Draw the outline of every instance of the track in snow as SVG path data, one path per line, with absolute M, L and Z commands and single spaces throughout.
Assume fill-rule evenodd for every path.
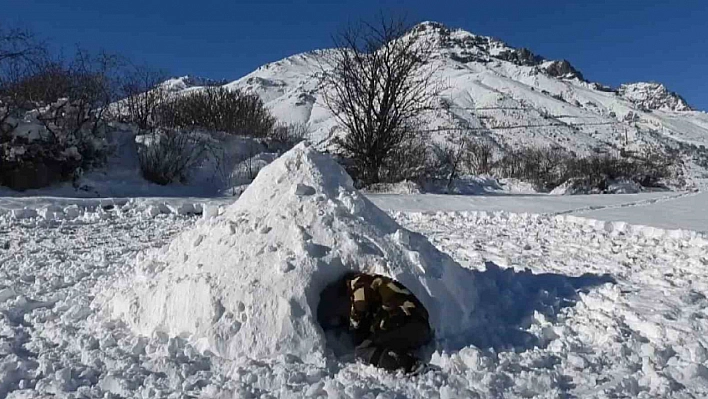
M 673 194 L 663 197 L 644 199 L 637 200 L 624 203 L 603 205 L 591 205 L 579 208 L 550 213 L 552 215 L 579 214 L 595 211 L 610 209 L 624 208 L 642 206 L 671 201 L 686 197 L 695 196 L 701 193 L 698 191 L 692 191 L 690 192 L 681 192 L 677 194 Z

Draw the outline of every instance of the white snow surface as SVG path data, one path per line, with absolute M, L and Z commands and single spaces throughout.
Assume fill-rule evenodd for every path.
M 611 195 L 607 194 L 559 196 L 541 194 L 533 195 L 509 195 L 475 196 L 424 194 L 398 195 L 386 194 L 369 194 L 368 198 L 380 208 L 390 212 L 488 212 L 492 213 L 505 212 L 554 216 L 564 215 L 581 217 L 600 224 L 606 222 L 632 225 L 637 230 L 645 229 L 649 235 L 659 232 L 675 231 L 677 235 L 682 231 L 689 235 L 695 233 L 708 233 L 708 192 L 649 192 L 634 194 Z
M 188 256 L 208 256 L 198 248 L 213 245 L 212 236 L 229 242 L 231 226 L 236 225 L 234 236 L 245 237 L 248 229 L 261 233 L 264 254 L 276 239 L 299 256 L 329 242 L 318 233 L 308 240 L 299 228 L 286 226 L 293 238 L 266 227 L 259 218 L 240 221 L 224 201 L 192 200 L 176 206 L 168 199 L 70 203 L 70 199 L 41 198 L 20 208 L 22 198 L 10 198 L 13 211 L 0 213 L 0 398 L 95 398 L 114 397 L 147 398 L 290 398 L 313 397 L 350 398 L 570 398 L 702 398 L 708 396 L 707 288 L 708 243 L 704 235 L 579 217 L 606 211 L 624 212 L 625 216 L 664 213 L 696 206 L 696 219 L 706 203 L 701 192 L 673 198 L 674 193 L 644 194 L 564 197 L 512 196 L 468 197 L 477 211 L 436 211 L 430 207 L 453 208 L 444 199 L 461 209 L 463 197 L 445 196 L 426 202 L 427 212 L 392 212 L 395 223 L 368 204 L 355 216 L 344 202 L 328 199 L 342 214 L 334 217 L 331 226 L 368 228 L 373 242 L 385 245 L 380 251 L 406 250 L 392 237 L 379 235 L 382 220 L 426 244 L 421 234 L 471 274 L 476 298 L 473 318 L 486 320 L 457 345 L 439 345 L 430 360 L 431 369 L 416 377 L 387 372 L 365 365 L 321 355 L 299 357 L 292 354 L 238 356 L 228 359 L 206 350 L 196 336 L 173 336 L 161 331 L 145 336 L 120 319 L 107 318 L 106 299 L 132 281 L 140 293 L 150 282 L 135 280 L 151 264 L 168 274 L 174 265 L 151 262 L 166 259 L 180 243 Z M 296 183 L 292 195 L 282 197 L 283 209 L 299 214 L 292 204 L 299 202 L 311 225 L 326 229 L 313 212 L 318 194 Z M 255 252 L 247 246 L 236 245 L 218 264 Z M 310 325 L 311 313 L 282 322 L 286 325 Z M 273 280 L 276 287 L 288 273 L 294 278 L 301 272 L 289 266 Z M 269 270 L 284 264 L 273 262 L 259 265 L 264 276 L 277 276 Z M 253 312 L 244 302 L 243 311 L 233 314 L 232 322 Z M 374 247 L 361 249 L 369 259 L 379 259 Z M 203 209 L 200 217 L 185 211 L 199 203 Z M 316 175 L 301 180 L 311 187 L 318 187 Z M 497 209 L 498 205 L 513 205 L 517 214 Z M 417 196 L 391 196 L 400 204 Z M 346 189 L 342 198 L 357 198 L 368 202 Z M 324 266 L 317 269 L 322 279 L 331 269 Z M 306 287 L 292 287 L 290 293 L 305 293 Z M 174 264 L 185 269 L 184 258 Z M 158 288 L 163 274 L 152 282 Z M 327 254 L 318 261 L 334 258 Z
M 355 190 L 351 179 L 333 159 L 301 144 L 265 168 L 237 201 L 216 218 L 205 220 L 180 235 L 164 250 L 139 260 L 137 273 L 125 282 L 126 288 L 108 302 L 113 317 L 125 319 L 137 333 L 149 336 L 159 331 L 174 336 L 189 336 L 199 348 L 233 360 L 243 356 L 260 358 L 288 354 L 309 361 L 322 360 L 324 353 L 324 338 L 314 316 L 322 289 L 349 269 L 390 276 L 408 287 L 428 309 L 437 341 L 442 348 L 463 343 L 481 322 L 472 317 L 478 300 L 473 276 L 427 242 L 424 237 L 404 229 Z

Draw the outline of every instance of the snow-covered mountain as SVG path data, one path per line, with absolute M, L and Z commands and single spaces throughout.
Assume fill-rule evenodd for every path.
M 501 148 L 513 148 L 521 146 L 557 146 L 581 153 L 622 149 L 633 150 L 648 144 L 667 146 L 678 150 L 689 164 L 708 166 L 708 152 L 704 149 L 708 141 L 708 113 L 692 110 L 682 98 L 656 83 L 636 83 L 624 85 L 617 89 L 585 80 L 581 72 L 566 60 L 548 60 L 524 48 L 514 48 L 497 39 L 473 34 L 459 29 L 450 29 L 439 23 L 425 22 L 416 26 L 412 31 L 431 40 L 435 47 L 431 66 L 445 88 L 439 99 L 439 108 L 429 115 L 429 127 L 434 139 L 441 140 L 448 136 L 450 127 L 468 127 L 469 134 L 490 139 Z M 226 86 L 258 94 L 281 121 L 310 124 L 314 141 L 324 146 L 337 131 L 336 123 L 321 101 L 321 89 L 314 74 L 320 70 L 320 60 L 327 49 L 295 55 L 263 66 Z
M 163 89 L 170 91 L 178 92 L 184 90 L 195 87 L 220 86 L 229 82 L 225 80 L 217 80 L 209 78 L 193 76 L 188 75 L 179 77 L 172 78 L 165 81 L 160 85 Z

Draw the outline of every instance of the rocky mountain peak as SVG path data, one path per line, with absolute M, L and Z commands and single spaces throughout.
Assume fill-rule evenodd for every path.
M 478 35 L 459 29 L 451 29 L 439 22 L 426 21 L 417 25 L 411 30 L 411 34 L 416 34 L 430 38 L 439 48 L 441 55 L 462 63 L 475 62 L 485 63 L 496 60 L 507 61 L 519 66 L 539 66 L 541 72 L 553 77 L 565 79 L 575 79 L 584 80 L 582 73 L 565 60 L 556 61 L 548 60 L 526 48 L 513 48 L 502 41 L 491 37 Z
M 576 78 L 582 81 L 585 80 L 581 72 L 572 66 L 569 61 L 565 60 L 558 61 L 547 61 L 541 64 L 541 67 L 549 76 L 566 79 L 571 79 Z
M 169 91 L 180 91 L 188 88 L 195 87 L 220 86 L 230 82 L 225 79 L 213 79 L 195 76 L 186 75 L 184 76 L 171 78 L 162 83 L 161 86 Z
M 649 110 L 680 111 L 690 111 L 692 109 L 684 99 L 676 93 L 669 91 L 663 84 L 652 82 L 636 82 L 638 83 L 625 84 L 621 85 L 618 92 L 620 96 L 633 103 L 642 109 Z
M 530 50 L 526 48 L 519 48 L 517 49 L 510 49 L 497 54 L 496 58 L 511 62 L 517 65 L 522 66 L 533 66 L 541 64 L 544 60 L 543 57 L 539 56 L 535 54 Z

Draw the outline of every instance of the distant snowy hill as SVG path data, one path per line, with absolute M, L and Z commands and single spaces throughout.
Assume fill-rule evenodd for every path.
M 438 23 L 426 22 L 416 26 L 413 31 L 431 39 L 435 46 L 431 66 L 445 88 L 439 100 L 439 109 L 429 115 L 429 128 L 435 140 L 445 140 L 451 127 L 468 127 L 470 134 L 492 140 L 501 149 L 532 145 L 561 147 L 580 153 L 625 149 L 634 150 L 647 144 L 678 149 L 690 169 L 702 176 L 708 165 L 708 152 L 704 149 L 708 141 L 708 113 L 692 110 L 684 100 L 658 83 L 633 83 L 614 88 L 585 80 L 582 73 L 565 60 L 548 60 L 524 48 L 514 48 L 497 39 L 448 28 Z M 321 90 L 314 75 L 326 50 L 295 55 L 263 66 L 226 86 L 258 94 L 281 121 L 308 123 L 313 131 L 313 141 L 324 147 L 337 132 L 336 123 L 321 101 Z M 185 89 L 194 90 L 193 85 L 185 85 Z
M 162 83 L 161 87 L 169 91 L 179 92 L 180 91 L 195 87 L 220 86 L 229 82 L 225 80 L 217 80 L 208 78 L 191 76 L 183 76 L 169 79 Z

